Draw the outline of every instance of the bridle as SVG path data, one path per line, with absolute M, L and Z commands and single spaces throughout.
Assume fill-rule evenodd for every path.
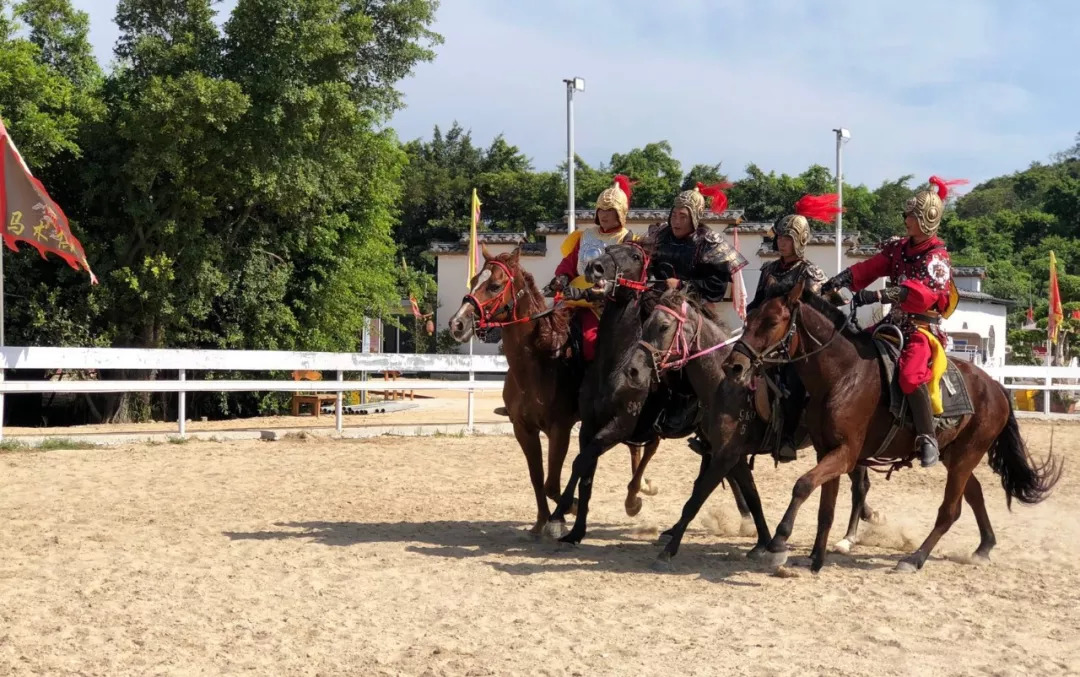
M 789 324 L 782 338 L 760 351 L 755 350 L 740 336 L 733 349 L 733 353 L 740 353 L 751 361 L 750 372 L 758 371 L 767 366 L 789 364 L 806 360 L 828 348 L 851 322 L 850 318 L 843 326 L 834 326 L 833 334 L 823 343 L 807 331 L 802 332 L 812 341 L 819 346 L 813 350 L 796 356 L 795 352 L 799 349 L 798 339 L 800 331 L 798 320 L 801 308 L 801 303 L 791 310 Z
M 667 348 L 663 352 L 647 341 L 641 339 L 639 343 L 652 358 L 657 381 L 666 370 L 680 369 L 693 360 L 722 349 L 741 340 L 741 335 L 726 339 L 717 344 L 705 349 L 700 349 L 701 330 L 704 322 L 702 315 L 698 313 L 695 331 L 689 339 L 684 335 L 684 328 L 689 320 L 688 316 L 689 304 L 684 300 L 681 306 L 681 312 L 664 305 L 657 305 L 656 309 L 674 317 L 676 321 L 676 330 Z M 698 352 L 691 352 L 695 347 Z
M 615 262 L 615 274 L 611 295 L 620 287 L 628 288 L 638 294 L 642 293 L 649 288 L 648 277 L 648 270 L 651 258 L 643 246 L 636 242 L 631 241 L 626 243 L 627 245 L 637 249 L 640 253 L 642 257 L 642 264 L 641 271 L 637 280 L 632 280 L 624 277 L 620 268 L 617 262 Z M 611 257 L 613 261 L 615 257 Z
M 481 301 L 471 292 L 463 297 L 462 303 L 471 305 L 476 312 L 477 317 L 474 332 L 483 341 L 488 330 L 528 322 L 550 312 L 550 309 L 535 316 L 517 317 L 516 309 L 518 300 L 527 292 L 524 288 L 513 295 L 513 284 L 515 277 L 509 266 L 499 260 L 488 260 L 484 266 L 495 266 L 503 271 L 507 279 L 499 293 L 486 301 Z M 505 321 L 495 321 L 495 317 L 503 315 L 509 311 L 512 319 Z

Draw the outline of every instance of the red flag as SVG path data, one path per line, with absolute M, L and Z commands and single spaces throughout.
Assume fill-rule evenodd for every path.
M 1048 331 L 1048 336 L 1051 342 L 1056 342 L 1058 337 L 1059 328 L 1063 320 L 1063 312 L 1056 268 L 1056 260 L 1053 250 L 1050 253 L 1050 277 Z
M 3 241 L 6 247 L 18 252 L 17 241 L 27 242 L 37 249 L 42 258 L 46 258 L 46 252 L 51 252 L 61 257 L 75 270 L 84 269 L 90 274 L 92 284 L 97 284 L 98 280 L 90 268 L 82 246 L 72 233 L 64 212 L 49 196 L 43 185 L 32 175 L 4 126 L 0 120 L 0 212 L 4 219 Z
M 422 317 L 417 301 L 414 297 L 410 296 L 410 302 L 413 315 L 418 318 Z
M 1070 318 L 1074 320 L 1080 320 L 1080 310 L 1073 310 L 1072 312 L 1071 310 Z

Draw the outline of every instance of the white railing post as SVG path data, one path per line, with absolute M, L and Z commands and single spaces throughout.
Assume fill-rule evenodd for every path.
M 343 393 L 341 386 L 344 380 L 343 376 L 344 372 L 338 369 L 337 373 L 338 389 L 337 394 L 335 411 L 336 415 L 336 430 L 339 435 L 343 432 Z
M 183 439 L 186 435 L 186 391 L 182 389 L 178 392 L 178 418 L 179 436 Z M 179 381 L 186 381 L 186 371 L 183 369 L 179 369 Z
M 1052 392 L 1051 388 L 1052 382 L 1052 376 L 1049 367 L 1046 371 L 1045 381 L 1044 402 L 1044 413 L 1048 415 L 1051 413 L 1051 398 Z
M 0 392 L 0 441 L 3 441 L 4 418 L 4 411 L 5 397 L 4 393 Z M 4 382 L 4 369 L 0 367 L 0 383 Z M 1 317 L 0 321 L 2 321 Z

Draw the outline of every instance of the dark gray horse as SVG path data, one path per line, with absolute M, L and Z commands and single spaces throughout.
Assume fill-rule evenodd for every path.
M 638 348 L 628 361 L 631 371 L 655 373 L 658 378 L 665 372 L 682 369 L 690 381 L 705 411 L 703 419 L 705 437 L 710 443 L 709 453 L 703 456 L 692 494 L 684 507 L 679 521 L 667 532 L 670 536 L 654 568 L 666 570 L 677 552 L 686 529 L 717 485 L 725 478 L 729 478 L 742 488 L 757 528 L 758 540 L 749 557 L 763 556 L 770 539 L 768 527 L 761 512 L 760 502 L 747 457 L 760 451 L 769 425 L 756 413 L 752 390 L 734 380 L 725 378 L 723 364 L 735 343 L 685 295 L 677 291 L 669 291 L 660 298 L 643 326 Z M 849 474 L 852 484 L 852 508 L 846 538 L 836 545 L 838 549 L 847 552 L 857 541 L 859 519 L 878 520 L 864 501 L 870 485 L 867 468 L 859 466 Z

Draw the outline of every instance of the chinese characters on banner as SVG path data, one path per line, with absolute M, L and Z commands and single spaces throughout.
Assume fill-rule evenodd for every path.
M 13 251 L 18 251 L 17 241 L 26 242 L 36 248 L 42 258 L 47 258 L 46 251 L 62 257 L 73 269 L 89 272 L 93 285 L 98 282 L 88 263 L 82 246 L 72 233 L 66 217 L 60 207 L 49 196 L 44 187 L 32 174 L 20 155 L 1 120 L 0 123 L 0 175 L 2 179 L 0 186 L 0 213 L 3 217 L 3 243 Z

